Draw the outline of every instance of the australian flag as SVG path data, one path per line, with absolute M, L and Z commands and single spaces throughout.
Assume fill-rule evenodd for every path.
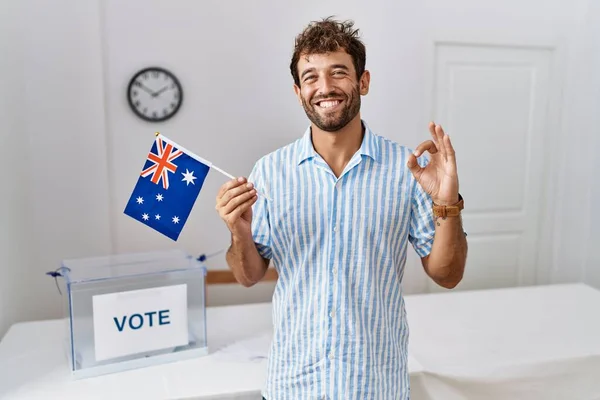
M 177 240 L 186 222 L 204 182 L 211 168 L 211 164 L 162 136 L 157 135 L 124 212 L 127 215 L 157 231 L 175 241 Z

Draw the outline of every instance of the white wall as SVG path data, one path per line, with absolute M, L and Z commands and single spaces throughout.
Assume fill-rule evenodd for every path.
M 551 155 L 553 162 L 559 164 L 555 198 L 548 200 L 556 210 L 555 228 L 552 239 L 554 246 L 551 265 L 548 265 L 547 274 L 539 279 L 544 282 L 577 282 L 585 280 L 587 249 L 594 246 L 589 235 L 590 229 L 594 229 L 591 196 L 592 191 L 596 191 L 600 184 L 594 164 L 600 163 L 600 154 L 593 147 L 598 135 L 597 127 L 600 100 L 598 52 L 600 41 L 598 26 L 600 8 L 595 0 L 591 0 L 572 4 L 576 22 L 571 28 L 571 39 L 567 55 L 567 63 L 564 80 L 561 120 L 562 136 L 557 144 L 555 153 Z
M 26 279 L 31 273 L 29 259 L 26 253 L 30 231 L 30 209 L 28 205 L 29 172 L 30 170 L 28 140 L 24 130 L 24 111 L 22 107 L 24 101 L 22 68 L 23 64 L 23 42 L 19 22 L 21 15 L 20 6 L 15 2 L 1 6 L 0 13 L 0 47 L 3 55 L 0 60 L 0 171 L 3 171 L 0 185 L 0 338 L 12 321 L 20 317 L 27 318 L 31 315 L 22 315 L 24 302 L 23 291 L 26 287 Z
M 21 133 L 9 136 L 10 150 L 0 163 L 3 170 L 26 157 L 30 161 L 9 178 L 0 198 L 2 237 L 0 259 L 0 329 L 15 321 L 60 316 L 60 298 L 52 281 L 43 274 L 58 267 L 62 258 L 131 251 L 178 247 L 194 253 L 218 251 L 228 245 L 228 233 L 214 211 L 214 194 L 225 178 L 215 173 L 211 174 L 179 242 L 173 243 L 123 215 L 123 210 L 156 129 L 236 175 L 247 174 L 255 158 L 300 136 L 308 123 L 292 92 L 292 83 L 288 68 L 294 37 L 308 21 L 332 14 L 355 19 L 368 47 L 368 66 L 373 72 L 372 90 L 364 102 L 364 116 L 378 133 L 412 146 L 426 138 L 429 69 L 424 39 L 430 29 L 449 28 L 459 36 L 468 32 L 461 20 L 486 37 L 509 35 L 511 31 L 536 27 L 531 35 L 559 44 L 565 57 L 557 73 L 562 86 L 561 141 L 553 158 L 563 172 L 552 192 L 556 205 L 556 230 L 547 235 L 556 248 L 538 277 L 540 282 L 579 280 L 584 278 L 586 241 L 577 236 L 586 217 L 572 218 L 577 207 L 587 205 L 592 154 L 579 147 L 596 135 L 588 115 L 594 109 L 578 107 L 600 97 L 590 92 L 585 75 L 599 70 L 585 65 L 591 59 L 589 38 L 592 20 L 585 14 L 593 0 L 563 1 L 538 0 L 494 2 L 494 6 L 474 0 L 463 0 L 442 11 L 434 0 L 419 3 L 376 1 L 365 7 L 363 1 L 305 2 L 300 9 L 288 9 L 283 2 L 262 0 L 253 2 L 128 0 L 83 1 L 48 1 L 3 2 L 16 10 L 2 14 L 2 29 L 22 29 L 22 38 L 2 33 L 2 43 L 13 57 L 2 57 L 2 88 L 1 128 L 4 136 L 9 132 Z M 125 90 L 128 80 L 138 69 L 155 64 L 171 69 L 184 84 L 185 98 L 180 114 L 170 121 L 156 126 L 137 119 L 127 108 Z M 213 302 L 231 302 L 243 299 L 268 299 L 271 286 L 245 290 L 237 288 L 210 292 Z M 413 256 L 406 279 L 407 292 L 426 290 L 425 278 Z M 587 277 L 600 280 L 594 268 L 591 251 L 587 257 Z M 210 261 L 211 268 L 225 268 L 221 255 Z M 587 226 L 591 239 L 599 238 L 598 224 Z M 32 249 L 32 257 L 23 256 L 22 248 Z M 579 164 L 570 161 L 580 153 Z M 15 298 L 14 309 L 6 303 Z
M 54 317 L 61 315 L 61 300 L 54 283 L 45 273 L 58 268 L 63 258 L 109 253 L 111 249 L 109 232 L 107 155 L 103 87 L 103 63 L 100 42 L 98 3 L 60 0 L 51 2 L 38 1 L 2 2 L 2 9 L 14 10 L 1 14 L 12 34 L 1 35 L 8 52 L 2 55 L 2 82 L 9 87 L 1 91 L 2 107 L 2 134 L 10 139 L 1 146 L 6 155 L 0 163 L 4 178 L 8 178 L 8 188 L 3 187 L 1 196 L 2 238 L 1 267 L 2 313 L 8 313 L 2 321 L 4 326 L 16 321 Z M 31 252 L 29 258 L 23 254 Z
M 589 204 L 584 219 L 588 219 L 589 231 L 587 239 L 583 237 L 584 243 L 586 243 L 585 282 L 600 289 L 600 253 L 599 249 L 600 243 L 600 163 L 600 2 L 591 0 L 589 7 L 586 26 L 586 48 L 589 61 L 588 72 L 590 81 L 586 91 L 589 101 L 585 110 L 591 115 L 590 122 L 590 150 L 593 165 L 590 170 L 592 176 L 588 183 L 590 190 Z
M 149 246 L 163 248 L 175 245 L 120 214 L 130 193 L 153 132 L 158 129 L 234 174 L 246 174 L 259 156 L 295 139 L 306 128 L 306 118 L 293 96 L 288 68 L 294 37 L 308 21 L 332 14 L 355 19 L 368 47 L 368 68 L 372 70 L 372 90 L 363 103 L 364 116 L 378 133 L 413 146 L 429 137 L 425 128 L 429 119 L 431 97 L 428 88 L 432 72 L 429 62 L 430 38 L 450 40 L 477 36 L 483 41 L 520 43 L 525 35 L 528 42 L 548 44 L 559 49 L 554 79 L 572 102 L 582 87 L 570 82 L 578 74 L 572 67 L 582 60 L 578 52 L 579 26 L 585 15 L 587 0 L 565 3 L 561 1 L 507 1 L 491 4 L 473 0 L 456 1 L 449 9 L 442 1 L 432 0 L 415 5 L 404 2 L 373 1 L 367 9 L 362 2 L 305 2 L 300 10 L 291 10 L 271 1 L 234 4 L 235 12 L 231 11 L 232 3 L 216 1 L 199 3 L 176 1 L 169 4 L 139 0 L 124 1 L 106 1 L 104 6 L 108 127 L 111 160 L 112 208 L 116 251 L 143 250 Z M 128 80 L 138 69 L 155 64 L 165 66 L 177 74 L 184 84 L 186 99 L 180 115 L 165 124 L 155 125 L 140 121 L 128 110 L 124 92 Z M 213 209 L 215 192 L 225 178 L 214 173 L 209 178 L 178 244 L 191 252 L 213 251 L 226 247 L 229 239 L 226 230 Z M 426 279 L 412 252 L 405 283 L 406 293 L 427 290 Z M 552 255 L 539 273 L 540 280 L 551 281 L 555 263 Z M 562 123 L 561 104 L 553 104 L 551 123 Z M 160 29 L 140 29 L 138 21 L 160 21 Z M 559 156 L 552 161 L 552 169 L 566 170 L 556 165 L 567 162 Z M 570 224 L 570 218 L 559 215 L 555 225 Z M 568 121 L 577 110 L 573 107 L 563 113 Z M 545 240 L 561 243 L 563 239 L 548 234 Z M 223 267 L 223 258 L 212 260 L 214 267 Z M 560 188 L 549 188 L 553 198 Z M 566 249 L 559 256 L 568 256 Z

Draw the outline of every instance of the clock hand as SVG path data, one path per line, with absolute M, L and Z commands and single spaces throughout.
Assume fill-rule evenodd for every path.
M 152 97 L 156 97 L 160 95 L 160 94 L 166 90 L 167 90 L 168 86 L 166 86 L 164 87 L 158 91 L 152 94 Z
M 145 91 L 151 95 L 154 95 L 151 89 L 148 88 L 144 85 L 140 83 L 139 82 L 139 87 L 143 89 Z

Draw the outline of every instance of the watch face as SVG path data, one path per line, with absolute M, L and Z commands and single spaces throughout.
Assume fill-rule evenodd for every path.
M 176 77 L 170 72 L 162 68 L 156 67 L 151 67 L 140 71 L 132 78 L 128 86 L 127 96 L 129 104 L 134 113 L 144 120 L 154 122 L 167 120 L 177 113 L 182 103 L 183 95 L 181 86 Z

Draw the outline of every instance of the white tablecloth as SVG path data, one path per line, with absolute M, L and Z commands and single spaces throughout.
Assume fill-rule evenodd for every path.
M 0 343 L 0 399 L 171 399 L 190 398 L 213 399 L 258 399 L 265 375 L 266 360 L 255 357 L 257 352 L 265 353 L 267 349 L 256 349 L 254 354 L 242 354 L 232 355 L 230 349 L 238 343 L 271 334 L 271 305 L 267 303 L 207 308 L 207 338 L 209 345 L 209 355 L 193 359 L 75 381 L 71 378 L 62 342 L 64 333 L 63 322 L 56 320 L 21 323 L 13 325 Z
M 600 292 L 582 284 L 573 284 L 494 290 L 406 296 L 406 302 L 410 329 L 409 362 L 413 400 L 512 399 L 554 399 L 579 400 L 600 399 Z M 15 324 L 0 343 L 0 396 L 7 399 L 58 398 L 62 399 L 119 398 L 184 398 L 259 399 L 267 362 L 264 358 L 270 338 L 271 311 L 270 304 L 249 305 L 208 308 L 207 313 L 210 354 L 206 357 L 76 381 L 71 380 L 61 342 L 62 326 L 58 320 Z
M 410 353 L 426 371 L 422 382 L 426 389 L 419 393 L 419 399 L 440 399 L 449 400 L 476 399 L 579 400 L 600 399 L 600 291 L 581 284 L 571 284 L 508 289 L 409 296 L 406 300 L 410 330 Z

